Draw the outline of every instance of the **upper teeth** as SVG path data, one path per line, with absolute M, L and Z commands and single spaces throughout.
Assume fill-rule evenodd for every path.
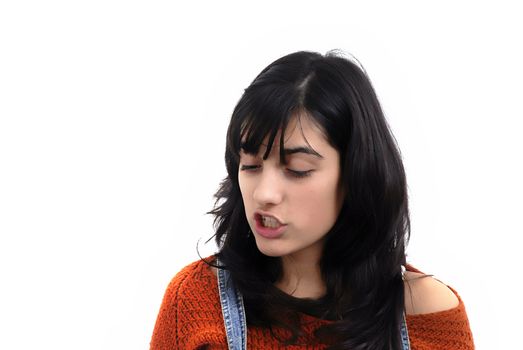
M 262 221 L 264 226 L 268 227 L 275 228 L 280 226 L 279 222 L 274 218 L 272 217 L 262 216 Z

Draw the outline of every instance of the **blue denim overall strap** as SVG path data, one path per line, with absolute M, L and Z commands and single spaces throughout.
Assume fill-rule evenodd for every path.
M 402 345 L 402 349 L 405 350 L 410 350 L 410 343 L 408 335 L 408 331 L 406 321 L 406 317 L 404 312 L 402 318 L 402 323 L 400 328 L 400 332 Z
M 247 350 L 247 327 L 245 311 L 242 297 L 238 290 L 235 287 L 228 270 L 218 268 L 217 270 L 218 284 L 221 304 L 227 338 L 228 348 L 230 350 Z
M 217 273 L 219 292 L 227 339 L 228 347 L 229 350 L 247 350 L 247 327 L 245 311 L 242 297 L 233 284 L 229 271 L 218 268 Z M 410 343 L 409 339 L 405 313 L 402 314 L 402 322 L 400 328 L 400 334 L 402 346 L 402 350 L 410 350 Z

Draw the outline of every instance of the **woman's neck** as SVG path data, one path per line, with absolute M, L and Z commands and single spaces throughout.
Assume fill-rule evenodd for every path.
M 325 295 L 326 289 L 322 276 L 319 264 L 319 254 L 314 254 L 317 256 L 311 256 L 311 254 L 295 254 L 282 257 L 282 262 L 283 274 L 281 279 L 275 283 L 275 286 L 287 294 L 299 298 L 306 298 L 317 299 Z

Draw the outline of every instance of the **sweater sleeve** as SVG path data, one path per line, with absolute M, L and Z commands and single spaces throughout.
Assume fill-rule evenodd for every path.
M 216 278 L 204 261 L 200 260 L 189 265 L 180 271 L 172 280 L 167 288 L 156 322 L 150 344 L 150 350 L 189 350 L 205 348 L 220 349 L 226 349 L 226 339 L 220 303 Z
M 450 349 L 457 350 L 474 350 L 474 345 L 473 338 L 465 308 L 463 301 L 455 290 L 449 287 L 454 293 L 458 297 L 459 303 L 455 308 L 448 310 L 426 314 L 407 315 L 407 323 L 409 336 L 413 350 L 446 350 Z
M 182 287 L 194 268 L 193 263 L 183 269 L 172 279 L 167 288 L 158 314 L 150 344 L 150 350 L 167 350 L 178 349 L 179 334 L 182 320 L 180 318 L 180 291 Z

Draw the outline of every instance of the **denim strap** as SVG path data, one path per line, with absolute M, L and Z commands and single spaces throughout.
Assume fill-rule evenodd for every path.
M 247 327 L 245 311 L 242 297 L 233 284 L 229 271 L 224 269 L 218 268 L 217 273 L 219 292 L 227 339 L 228 347 L 229 350 L 247 350 Z M 400 331 L 402 346 L 402 350 L 410 350 L 410 343 L 409 339 L 405 313 L 403 313 Z
M 218 268 L 217 273 L 219 291 L 222 310 L 227 338 L 228 348 L 230 350 L 247 350 L 246 324 L 247 326 L 243 299 L 241 295 L 234 286 L 229 271 L 224 269 Z
M 405 350 L 410 350 L 410 344 L 407 327 L 406 320 L 405 312 L 403 312 L 402 320 L 402 324 L 401 325 L 400 330 L 402 345 L 402 349 Z

